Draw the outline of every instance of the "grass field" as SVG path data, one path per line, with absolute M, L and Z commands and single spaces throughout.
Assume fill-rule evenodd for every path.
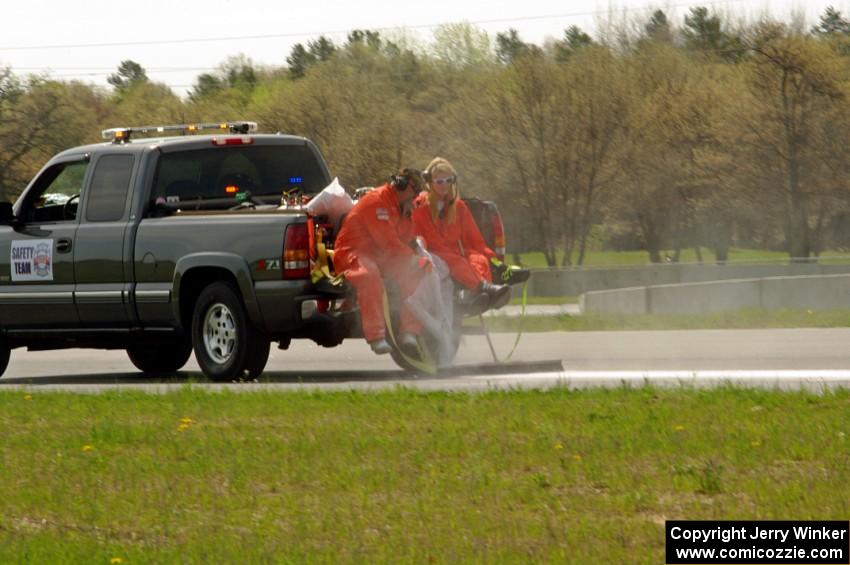
M 810 328 L 827 328 L 850 327 L 850 310 L 837 310 L 821 311 L 792 309 L 778 310 L 753 309 L 702 315 L 610 315 L 594 314 L 550 316 L 540 316 L 528 315 L 520 322 L 519 318 L 496 315 L 485 317 L 488 330 L 498 332 L 516 332 L 521 323 L 524 332 L 571 331 L 664 330 L 711 329 Z M 478 318 L 465 320 L 466 325 L 479 326 Z
M 162 396 L 128 392 L 96 394 L 0 392 L 0 563 L 159 563 L 360 562 L 429 563 L 490 562 L 663 563 L 665 519 L 846 519 L 850 512 L 849 391 L 814 395 L 752 390 L 616 390 L 493 392 L 479 394 L 421 393 L 404 390 L 376 393 L 209 393 L 189 388 Z
M 607 267 L 651 265 L 647 251 L 589 251 L 585 258 L 583 267 Z M 788 253 L 751 249 L 739 249 L 733 248 L 729 251 L 728 262 L 735 263 L 783 262 L 788 260 Z M 819 263 L 850 263 L 850 253 L 843 251 L 826 251 L 821 254 Z M 521 253 L 522 265 L 529 267 L 542 268 L 547 266 L 543 253 L 537 252 Z M 682 249 L 680 263 L 693 263 L 698 262 L 694 249 Z M 702 251 L 704 264 L 715 264 L 715 254 L 709 249 L 703 247 Z M 559 265 L 563 255 L 559 253 L 558 257 Z M 513 260 L 513 256 L 509 256 L 508 260 Z

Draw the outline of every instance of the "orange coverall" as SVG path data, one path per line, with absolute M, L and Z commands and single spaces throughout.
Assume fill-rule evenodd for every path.
M 422 193 L 417 199 L 412 216 L 416 234 L 424 238 L 429 252 L 434 253 L 447 263 L 452 278 L 468 289 L 475 289 L 483 279 L 492 283 L 492 276 L 490 268 L 490 259 L 496 255 L 486 244 L 467 205 L 461 199 L 457 199 L 455 221 L 450 223 L 443 213 L 435 219 L 431 214 L 426 193 Z
M 408 244 L 414 238 L 413 225 L 410 219 L 402 214 L 395 188 L 388 183 L 368 193 L 360 199 L 345 219 L 334 246 L 333 264 L 337 273 L 344 273 L 346 278 L 354 287 L 357 293 L 364 338 L 370 342 L 386 337 L 383 309 L 383 276 L 393 279 L 398 283 L 402 300 L 400 320 L 400 331 L 418 335 L 421 331 L 421 324 L 403 300 L 414 292 L 421 279 L 423 272 L 415 267 L 417 256 Z

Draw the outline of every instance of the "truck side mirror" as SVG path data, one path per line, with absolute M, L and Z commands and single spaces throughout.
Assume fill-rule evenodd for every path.
M 13 211 L 13 206 L 11 202 L 0 202 L 0 225 L 13 225 L 15 219 Z

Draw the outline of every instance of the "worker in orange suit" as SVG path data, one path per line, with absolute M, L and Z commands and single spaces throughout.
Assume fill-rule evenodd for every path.
M 335 243 L 333 259 L 336 272 L 344 275 L 356 291 L 360 310 L 363 333 L 375 354 L 386 354 L 392 350 L 387 340 L 383 304 L 384 287 L 382 277 L 390 278 L 398 283 L 401 296 L 399 347 L 407 356 L 418 356 L 417 336 L 421 333 L 422 326 L 405 301 L 416 289 L 424 273 L 432 267 L 428 258 L 416 254 L 410 245 L 415 235 L 410 217 L 414 199 L 423 187 L 422 175 L 417 169 L 404 169 L 388 183 L 376 188 L 361 198 L 346 217 Z
M 412 217 L 417 235 L 425 240 L 428 250 L 439 257 L 447 264 L 452 278 L 467 290 L 466 304 L 477 310 L 503 307 L 510 295 L 510 286 L 492 284 L 491 261 L 496 255 L 486 244 L 468 207 L 459 197 L 456 171 L 448 160 L 438 157 L 431 161 L 422 175 L 427 184 L 426 191 L 417 198 Z

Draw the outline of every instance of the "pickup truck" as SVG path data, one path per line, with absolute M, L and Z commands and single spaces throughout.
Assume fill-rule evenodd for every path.
M 73 348 L 125 349 L 134 365 L 145 372 L 170 372 L 182 368 L 193 351 L 203 372 L 214 381 L 258 376 L 266 365 L 272 340 L 287 345 L 292 338 L 310 338 L 325 346 L 334 346 L 353 333 L 315 313 L 323 297 L 309 279 L 312 222 L 301 208 L 280 209 L 281 193 L 317 193 L 330 182 L 329 170 L 316 146 L 308 139 L 286 135 L 256 134 L 254 122 L 111 129 L 103 132 L 107 142 L 73 148 L 54 156 L 13 203 L 0 203 L 0 376 L 7 367 L 11 348 L 38 350 Z M 173 131 L 188 134 L 133 139 L 139 134 Z M 212 128 L 215 134 L 200 134 Z

